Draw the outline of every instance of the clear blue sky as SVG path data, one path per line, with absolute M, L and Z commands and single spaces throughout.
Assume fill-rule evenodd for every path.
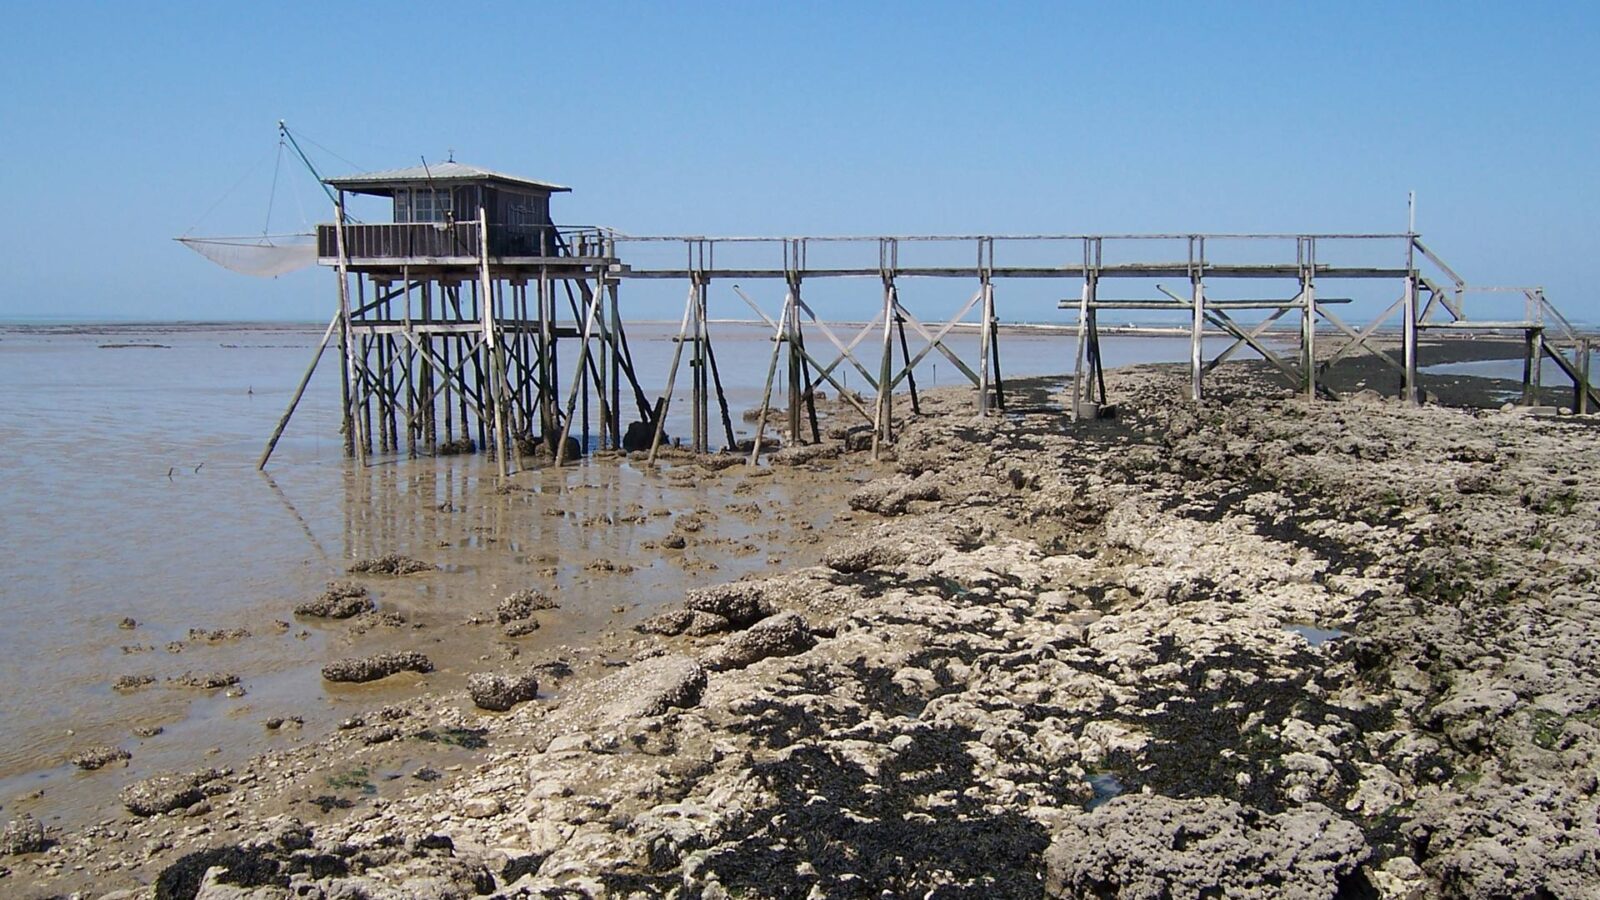
M 321 319 L 331 307 L 332 279 L 322 270 L 262 282 L 217 269 L 172 241 L 244 176 L 244 183 L 200 223 L 197 232 L 259 232 L 265 215 L 277 118 L 358 166 L 382 169 L 445 156 L 574 186 L 554 207 L 559 222 L 608 224 L 632 233 L 795 233 L 1404 230 L 1406 190 L 1419 192 L 1419 231 L 1473 282 L 1544 283 L 1555 301 L 1584 319 L 1600 319 L 1590 266 L 1600 254 L 1596 48 L 1600 43 L 1600 4 L 1353 3 L 995 4 L 979 3 L 111 4 L 38 3 L 9 6 L 0 40 L 0 127 L 6 152 L 0 182 L 14 211 L 0 225 L 0 318 L 37 315 L 124 318 Z M 286 169 L 312 221 L 328 218 L 304 172 Z M 300 227 L 294 191 L 279 190 L 274 228 Z M 351 167 L 310 147 L 331 175 Z

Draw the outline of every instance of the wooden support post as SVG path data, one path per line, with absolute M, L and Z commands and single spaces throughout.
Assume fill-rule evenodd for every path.
M 518 348 L 518 374 L 515 382 L 519 416 L 516 428 L 519 437 L 531 437 L 533 433 L 534 406 L 535 402 L 533 392 L 536 381 L 532 368 L 534 357 L 533 339 L 529 329 L 530 316 L 528 312 L 526 280 L 514 288 L 515 315 L 518 323 L 516 339 Z
M 692 276 L 690 285 L 692 313 L 691 320 L 692 347 L 690 361 L 691 389 L 691 447 L 696 454 L 705 452 L 706 437 L 704 425 L 707 399 L 705 388 L 705 377 L 706 363 L 704 349 L 705 324 L 704 320 L 703 285 L 701 275 L 697 272 Z
M 1539 392 L 1542 372 L 1541 367 L 1543 351 L 1542 342 L 1542 328 L 1531 327 L 1524 330 L 1524 365 L 1522 381 L 1522 404 L 1528 406 L 1538 405 L 1539 400 Z
M 608 329 L 608 338 L 611 344 L 611 367 L 609 375 L 611 394 L 609 405 L 613 442 L 613 448 L 619 450 L 623 449 L 623 433 L 620 408 L 621 402 L 620 382 L 623 370 L 622 364 L 624 349 L 621 338 L 622 328 L 619 300 L 619 283 L 615 279 L 607 282 L 610 311 L 610 325 Z
M 356 367 L 356 341 L 352 332 L 348 278 L 349 274 L 345 224 L 344 193 L 339 191 L 335 204 L 335 226 L 338 260 L 337 264 L 341 323 L 342 327 L 341 341 L 344 351 L 344 382 L 346 386 L 345 414 L 347 429 L 347 448 L 353 447 L 355 454 L 362 465 L 366 463 L 366 445 L 357 398 L 360 392 L 359 374 Z
M 538 285 L 539 329 L 538 345 L 540 428 L 541 437 L 552 457 L 555 451 L 556 409 L 556 396 L 553 356 L 554 351 L 553 318 L 553 293 L 548 266 L 541 266 Z
M 815 399 L 815 384 L 811 377 L 810 365 L 805 347 L 803 331 L 796 330 L 796 348 L 800 357 L 802 396 L 810 429 L 812 443 L 821 443 L 821 438 Z
M 797 311 L 789 318 L 786 339 L 787 348 L 788 390 L 787 419 L 789 440 L 797 444 L 803 443 L 801 436 L 801 412 L 803 373 L 801 368 L 800 335 L 801 324 L 798 310 L 801 300 L 801 280 L 797 272 L 791 274 L 789 281 L 790 289 L 790 302 Z
M 489 354 L 489 385 L 488 398 L 493 407 L 493 422 L 498 476 L 502 480 L 509 476 L 509 455 L 510 445 L 506 432 L 504 392 L 506 387 L 504 352 L 495 315 L 494 293 L 489 260 L 488 226 L 486 208 L 479 206 L 480 263 L 480 287 L 479 291 L 480 311 L 486 349 Z M 484 388 L 480 380 L 480 393 Z
M 1580 358 L 1578 368 L 1580 375 L 1581 383 L 1578 389 L 1574 409 L 1581 415 L 1589 413 L 1591 362 L 1592 351 L 1590 341 L 1586 338 L 1579 343 L 1578 350 Z
M 994 338 L 993 333 L 993 289 L 989 278 L 986 274 L 981 277 L 981 289 L 983 296 L 981 307 L 979 376 L 978 393 L 978 414 L 985 417 L 989 414 L 991 403 L 989 394 L 990 388 L 990 366 L 989 359 Z
M 370 365 L 371 349 L 371 338 L 363 335 L 358 338 L 359 349 L 358 368 L 361 377 L 358 388 L 360 433 L 362 440 L 362 451 L 367 455 L 371 455 L 373 451 L 372 435 L 373 431 L 371 377 Z
M 1542 372 L 1545 349 L 1544 331 L 1542 325 L 1533 330 L 1531 341 L 1532 358 L 1533 360 L 1531 377 L 1532 405 L 1539 405 L 1542 386 Z
M 735 449 L 736 441 L 729 408 L 721 380 L 714 349 L 714 343 L 711 339 L 708 326 L 706 332 L 706 356 L 720 412 L 721 421 L 723 425 L 727 448 L 730 452 Z
M 1098 310 L 1091 306 L 1089 313 L 1089 325 L 1088 334 L 1091 384 L 1089 388 L 1092 393 L 1091 401 L 1095 404 L 1097 415 L 1100 408 L 1107 403 L 1107 394 L 1104 376 L 1104 366 L 1098 326 Z
M 455 400 L 453 395 L 455 387 L 452 383 L 451 347 L 454 341 L 448 336 L 441 336 L 438 340 L 441 369 L 440 402 L 444 417 L 444 437 L 447 444 L 455 444 L 454 416 Z M 441 284 L 439 311 L 441 320 L 448 320 L 446 309 L 446 297 L 449 290 Z M 431 335 L 428 339 L 430 346 L 434 340 Z
M 992 369 L 992 381 L 994 396 L 994 406 L 1003 414 L 1006 410 L 1006 406 L 1004 382 L 1001 367 L 1001 357 L 997 318 L 991 328 L 991 342 L 990 365 Z
M 896 311 L 895 322 L 902 354 L 902 359 L 906 367 L 906 375 L 912 407 L 913 414 L 920 416 L 921 412 L 918 387 L 916 381 L 907 339 L 905 325 L 905 318 Z
M 1094 278 L 1088 271 L 1086 263 L 1086 271 L 1080 295 L 1075 352 L 1075 363 L 1072 381 L 1070 420 L 1074 422 L 1079 421 L 1085 396 L 1084 370 L 1086 361 L 1087 334 L 1090 318 Z M 1088 252 L 1086 248 L 1085 253 L 1087 259 Z
M 897 291 L 892 273 L 883 276 L 883 292 L 884 316 L 882 348 L 878 378 L 872 451 L 875 459 L 879 457 L 882 446 L 892 441 L 892 343 L 893 325 L 898 313 Z M 913 367 L 908 363 L 907 371 Z
M 340 339 L 340 371 L 342 416 L 341 424 L 345 454 L 346 458 L 355 456 L 356 447 L 352 401 L 349 359 L 352 351 L 348 321 L 341 303 L 341 308 L 336 314 L 341 322 Z
M 1302 363 L 1305 395 L 1308 402 L 1315 401 L 1317 397 L 1316 362 L 1315 351 L 1315 335 L 1317 314 L 1313 273 L 1313 267 L 1307 266 L 1301 273 L 1301 290 L 1302 308 L 1301 323 Z
M 1204 306 L 1205 302 L 1203 276 L 1198 268 L 1191 275 L 1192 283 L 1191 300 L 1192 310 L 1190 358 L 1191 376 L 1191 400 L 1198 403 L 1203 399 L 1202 377 L 1203 371 L 1203 344 Z
M 434 382 L 433 365 L 427 354 L 423 353 L 420 362 L 420 394 L 425 400 L 421 410 L 423 418 L 424 439 L 425 445 L 430 453 L 436 452 L 438 436 L 433 387 Z M 433 323 L 432 289 L 432 281 L 424 280 L 420 283 L 422 320 L 426 323 Z M 431 335 L 426 337 L 425 344 L 431 351 L 432 347 Z
M 397 389 L 401 392 L 397 400 L 397 414 L 403 423 L 407 456 L 411 459 L 416 458 L 417 417 L 415 400 L 412 345 L 407 338 L 412 328 L 411 284 L 408 267 L 402 269 L 402 284 L 400 295 L 402 305 L 401 316 L 402 333 L 391 337 L 394 356 L 397 362 Z
M 557 433 L 563 427 L 560 402 L 561 392 L 559 358 L 560 350 L 559 331 L 555 324 L 556 310 L 556 303 L 553 283 L 550 292 L 548 313 L 551 331 L 551 339 L 548 345 L 548 356 L 550 379 L 548 389 L 551 399 L 551 406 L 554 429 L 546 438 L 550 443 L 549 450 L 552 459 L 556 452 L 555 442 Z
M 389 417 L 390 412 L 388 343 L 386 336 L 375 334 L 372 340 L 372 355 L 375 360 L 376 372 L 371 387 L 376 397 L 378 448 L 380 453 L 391 452 Z M 357 278 L 359 304 L 363 309 L 366 305 L 364 291 L 365 279 Z M 376 317 L 383 320 L 388 318 L 383 301 L 376 301 Z
M 1409 405 L 1416 405 L 1419 400 L 1417 385 L 1418 358 L 1417 275 L 1414 262 L 1415 238 L 1408 240 L 1407 255 L 1407 272 L 1405 278 L 1403 301 L 1403 359 L 1404 371 L 1402 388 L 1405 401 Z
M 612 326 L 608 321 L 609 309 L 605 301 L 607 295 L 602 278 L 597 274 L 595 289 L 601 301 L 597 309 L 597 323 L 598 331 L 596 336 L 594 381 L 599 411 L 598 434 L 598 447 L 608 448 L 608 433 L 610 426 L 609 409 L 611 349 L 609 334 Z

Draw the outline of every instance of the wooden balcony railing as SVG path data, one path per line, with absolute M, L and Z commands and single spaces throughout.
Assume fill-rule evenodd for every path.
M 479 223 L 470 221 L 450 223 L 401 223 L 345 224 L 346 256 L 351 260 L 442 258 L 478 258 L 480 251 Z M 593 228 L 558 231 L 554 226 L 494 225 L 489 226 L 489 252 L 492 257 L 604 256 L 605 243 L 600 232 Z M 318 257 L 324 259 L 338 258 L 337 229 L 333 224 L 317 225 Z

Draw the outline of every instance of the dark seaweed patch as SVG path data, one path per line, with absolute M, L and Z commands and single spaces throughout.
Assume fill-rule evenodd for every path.
M 989 813 L 980 801 L 961 793 L 978 780 L 965 744 L 977 736 L 969 730 L 940 728 L 915 731 L 909 749 L 885 761 L 876 776 L 822 746 L 803 746 L 781 760 L 756 766 L 754 773 L 777 798 L 771 809 L 752 812 L 751 827 L 709 857 L 707 865 L 735 897 L 743 891 L 766 897 L 804 897 L 815 885 L 828 896 L 946 896 L 978 892 L 987 897 L 1039 897 L 1042 853 L 1050 838 L 1043 827 L 1016 813 Z M 935 793 L 949 798 L 950 805 L 931 818 L 920 812 L 919 803 Z M 944 892 L 928 895 L 928 884 L 950 884 Z M 796 869 L 806 862 L 815 875 L 801 875 Z

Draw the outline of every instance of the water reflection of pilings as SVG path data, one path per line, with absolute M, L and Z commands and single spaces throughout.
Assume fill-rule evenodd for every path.
M 631 538 L 591 526 L 611 524 L 628 514 L 639 515 L 661 502 L 660 485 L 610 460 L 580 466 L 522 472 L 504 486 L 497 486 L 494 465 L 485 460 L 458 457 L 441 460 L 410 460 L 388 465 L 348 466 L 344 479 L 344 557 L 346 561 L 399 553 L 431 561 L 441 547 L 493 547 L 518 562 L 557 558 L 562 550 L 583 547 L 631 553 Z

